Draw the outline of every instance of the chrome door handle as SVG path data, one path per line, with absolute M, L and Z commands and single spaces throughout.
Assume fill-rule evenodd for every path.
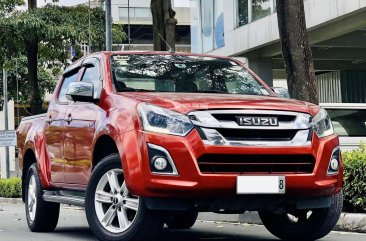
M 51 114 L 45 121 L 49 124 L 53 121 L 52 120 Z
M 72 118 L 73 117 L 69 116 L 68 117 L 64 119 L 64 121 L 69 122 L 73 121 L 72 120 Z

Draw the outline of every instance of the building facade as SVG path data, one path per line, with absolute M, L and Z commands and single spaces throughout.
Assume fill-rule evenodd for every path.
M 113 43 L 113 50 L 153 50 L 153 31 L 154 27 L 152 23 L 152 16 L 150 8 L 150 0 L 111 0 L 112 22 L 116 24 L 123 24 L 124 31 L 128 34 L 130 32 L 130 39 L 128 39 L 123 43 Z M 190 14 L 191 0 L 172 0 L 172 7 L 176 13 L 175 19 L 176 18 L 178 22 L 176 29 L 176 47 L 177 51 L 191 52 L 190 43 L 191 39 L 190 34 L 190 23 L 191 19 Z M 104 7 L 104 1 L 95 0 L 90 2 L 91 7 Z M 90 5 L 87 1 L 84 5 Z
M 192 52 L 229 56 L 245 57 L 250 68 L 258 73 L 260 77 L 270 85 L 285 85 L 285 81 L 272 81 L 286 78 L 280 44 L 275 0 L 191 0 L 191 34 Z M 313 54 L 319 89 L 321 102 L 349 102 L 366 103 L 366 0 L 304 0 L 307 28 Z

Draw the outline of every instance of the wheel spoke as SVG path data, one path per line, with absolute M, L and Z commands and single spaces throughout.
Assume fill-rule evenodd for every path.
M 29 215 L 30 220 L 33 221 L 35 216 L 37 201 L 36 192 L 37 190 L 36 183 L 34 175 L 32 175 L 29 180 L 28 187 L 28 199 L 27 208 Z
M 114 171 L 112 170 L 107 173 L 108 182 L 110 186 L 111 190 L 113 193 L 117 193 L 119 192 L 121 188 L 117 177 L 117 173 Z
M 29 208 L 29 212 L 33 212 L 34 205 L 35 201 L 36 200 L 32 199 L 28 206 Z
M 134 198 L 130 197 L 132 198 L 125 198 L 125 202 L 124 207 L 128 209 L 130 209 L 136 211 L 138 210 L 139 203 L 139 199 L 138 198 Z
M 104 219 L 103 217 L 101 224 L 102 222 L 102 225 L 106 227 L 110 225 L 115 217 L 116 215 L 116 210 L 112 205 L 107 211 L 104 216 Z
M 124 230 L 127 226 L 128 228 L 129 222 L 127 216 L 126 209 L 125 211 L 122 207 L 121 209 L 117 211 L 117 215 L 119 223 L 119 226 L 121 230 Z
M 100 190 L 96 192 L 96 201 L 101 203 L 112 204 L 112 201 L 113 195 L 107 192 Z
M 121 187 L 122 196 L 125 197 L 128 195 L 128 190 L 126 184 L 126 182 L 124 181 Z

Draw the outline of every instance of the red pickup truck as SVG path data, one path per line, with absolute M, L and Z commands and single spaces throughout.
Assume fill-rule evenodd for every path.
M 19 163 L 22 169 L 23 192 L 28 226 L 33 231 L 52 231 L 58 223 L 60 203 L 84 206 L 90 228 L 100 240 L 143 240 L 158 232 L 166 224 L 168 228 L 190 228 L 196 221 L 198 212 L 236 213 L 257 210 L 267 230 L 283 240 L 315 240 L 328 234 L 336 224 L 342 209 L 342 175 L 343 170 L 338 139 L 326 111 L 310 103 L 277 97 L 269 87 L 252 72 L 235 59 L 203 55 L 157 52 L 103 52 L 93 54 L 74 63 L 65 70 L 55 90 L 46 114 L 24 118 L 18 128 Z

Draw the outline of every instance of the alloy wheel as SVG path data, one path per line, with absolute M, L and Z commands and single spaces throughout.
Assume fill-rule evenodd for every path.
M 135 196 L 130 195 L 125 182 L 122 169 L 112 169 L 105 173 L 100 179 L 96 188 L 94 203 L 97 217 L 101 225 L 107 230 L 113 233 L 120 233 L 128 229 L 134 221 L 138 211 L 139 203 L 139 198 Z
M 36 190 L 36 185 L 35 176 L 33 175 L 31 175 L 30 179 L 29 177 L 28 191 L 27 208 L 28 208 L 29 216 L 30 221 L 33 222 L 35 218 L 36 212 L 37 201 Z

